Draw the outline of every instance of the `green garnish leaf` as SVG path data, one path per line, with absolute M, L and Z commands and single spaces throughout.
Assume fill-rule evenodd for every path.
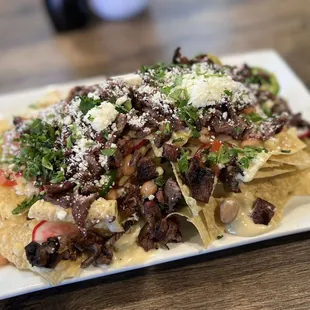
M 95 107 L 100 105 L 103 102 L 100 99 L 96 100 L 92 98 L 90 98 L 86 96 L 81 96 L 79 97 L 81 101 L 79 107 L 81 111 L 84 115 L 88 113 L 87 112 Z
M 189 164 L 188 161 L 187 153 L 183 150 L 182 149 L 182 153 L 179 160 L 178 161 L 178 166 L 179 170 L 181 173 L 185 173 L 188 169 Z
M 174 143 L 183 142 L 184 140 L 185 139 L 181 137 L 176 139 L 175 139 L 171 142 Z
M 42 166 L 50 170 L 53 170 L 53 166 L 50 161 L 49 158 L 51 156 L 47 155 L 43 157 L 42 160 Z
M 50 182 L 54 184 L 62 182 L 65 178 L 64 172 L 65 171 L 61 170 L 55 173 L 50 181 Z
M 237 134 L 241 133 L 242 129 L 241 127 L 237 127 L 236 126 L 235 131 Z
M 34 195 L 30 198 L 27 198 L 19 204 L 18 204 L 16 208 L 12 210 L 12 214 L 15 215 L 21 214 L 29 210 L 32 205 L 39 200 L 43 198 L 42 197 L 41 195 Z
M 291 150 L 289 150 L 281 149 L 281 152 L 284 153 L 291 153 Z
M 219 240 L 223 238 L 225 236 L 221 235 L 218 235 L 217 238 L 217 240 Z
M 132 108 L 132 105 L 131 100 L 129 100 L 125 101 L 122 105 L 115 105 L 115 109 L 120 113 L 125 114 L 129 112 Z
M 117 170 L 113 170 L 108 174 L 106 175 L 109 179 L 107 183 L 104 186 L 99 192 L 99 195 L 102 197 L 104 197 L 109 191 L 113 186 L 114 184 L 115 183 Z
M 226 89 L 224 90 L 224 94 L 228 96 L 229 97 L 231 97 L 233 95 L 232 91 L 230 91 Z
M 164 127 L 164 129 L 163 133 L 165 134 L 169 134 L 171 132 L 171 128 L 170 123 L 167 122 Z
M 106 148 L 108 149 L 104 149 L 101 151 L 102 155 L 109 156 L 113 156 L 115 153 L 117 149 L 118 148 Z
M 266 115 L 268 117 L 272 117 L 272 114 L 271 109 L 267 107 L 265 103 L 264 103 L 260 105 L 262 106 L 261 107 L 263 111 Z
M 245 119 L 249 121 L 255 122 L 259 122 L 263 120 L 264 120 L 264 118 L 258 114 L 253 112 L 252 113 L 245 115 L 244 116 Z
M 175 81 L 173 87 L 176 87 L 181 85 L 183 80 L 182 74 L 181 76 L 178 76 Z
M 71 149 L 73 145 L 72 136 L 70 135 L 67 139 L 66 145 L 68 149 Z
M 108 138 L 109 134 L 108 130 L 103 130 L 103 135 L 106 141 L 107 139 L 108 141 L 109 136 Z
M 169 95 L 171 91 L 171 87 L 167 86 L 162 88 L 159 90 L 167 96 Z
M 19 140 L 20 148 L 20 153 L 13 159 L 14 171 L 22 171 L 24 176 L 27 181 L 35 180 L 37 185 L 41 185 L 47 183 L 58 175 L 59 170 L 64 167 L 64 155 L 63 150 L 59 149 L 60 150 L 55 149 L 55 143 L 59 130 L 55 129 L 49 124 L 42 121 L 43 120 L 36 119 L 30 123 L 21 135 Z
M 164 179 L 162 175 L 158 177 L 155 179 L 155 184 L 159 186 L 160 187 L 162 187 L 164 185 L 166 181 Z
M 217 153 L 215 152 L 209 152 L 207 155 L 207 161 L 212 165 L 218 164 L 217 163 Z

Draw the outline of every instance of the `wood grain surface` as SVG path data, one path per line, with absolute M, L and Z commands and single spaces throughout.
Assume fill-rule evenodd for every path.
M 310 0 L 152 0 L 148 11 L 136 19 L 119 23 L 97 21 L 85 29 L 59 35 L 55 34 L 47 18 L 40 0 L 0 0 L 0 92 L 17 91 L 24 88 L 104 74 L 110 75 L 129 72 L 144 64 L 150 64 L 159 60 L 169 61 L 175 46 L 182 46 L 185 53 L 191 56 L 199 52 L 208 51 L 218 54 L 226 54 L 263 48 L 274 48 L 282 55 L 309 87 L 310 81 Z M 310 309 L 310 234 L 302 234 L 237 249 L 126 273 L 0 301 L 0 309 L 218 309 Z

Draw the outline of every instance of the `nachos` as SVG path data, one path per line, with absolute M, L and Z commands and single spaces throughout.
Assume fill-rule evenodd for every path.
M 236 66 L 223 65 L 218 58 L 211 54 L 201 55 L 189 60 L 176 49 L 172 64 L 159 64 L 142 68 L 134 74 L 107 79 L 96 85 L 75 87 L 62 99 L 54 94 L 46 101 L 37 103 L 29 115 L 14 117 L 12 129 L 3 124 L 0 181 L 0 253 L 3 258 L 0 263 L 5 264 L 7 260 L 20 269 L 30 269 L 53 283 L 77 275 L 81 268 L 114 264 L 125 255 L 147 258 L 143 253 L 153 253 L 160 247 L 168 250 L 171 243 L 183 242 L 179 217 L 184 217 L 195 226 L 205 247 L 225 232 L 243 236 L 253 236 L 267 232 L 279 225 L 284 207 L 292 195 L 310 195 L 308 183 L 310 162 L 309 144 L 310 126 L 299 114 L 292 114 L 286 101 L 278 96 L 279 85 L 275 76 L 264 69 L 244 65 Z

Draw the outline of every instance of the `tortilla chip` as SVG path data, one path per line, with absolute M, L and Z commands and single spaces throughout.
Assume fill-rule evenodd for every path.
M 0 134 L 1 134 L 6 131 L 10 129 L 10 125 L 8 120 L 4 119 L 0 119 Z
M 75 277 L 81 272 L 80 266 L 83 258 L 79 258 L 75 261 L 68 260 L 66 261 L 62 260 L 55 268 L 56 269 L 50 269 L 34 267 L 31 267 L 32 272 L 33 271 L 48 281 L 51 285 L 55 285 L 59 283 L 65 279 Z
M 271 168 L 278 167 L 282 165 L 283 164 L 279 162 L 275 162 L 271 160 L 269 160 L 261 167 L 262 169 L 267 168 Z
M 26 219 L 26 215 L 14 215 L 12 214 L 12 210 L 16 208 L 18 204 L 22 202 L 26 197 L 24 196 L 17 195 L 14 188 L 0 186 L 0 220 L 9 219 L 13 220 L 17 222 L 21 222 L 24 223 Z
M 203 206 L 199 206 L 196 201 L 191 195 L 189 187 L 183 183 L 179 175 L 177 165 L 172 163 L 172 168 L 178 184 L 180 188 L 185 200 L 191 211 L 194 216 L 197 216 L 201 210 Z
M 201 211 L 205 219 L 207 227 L 211 241 L 215 240 L 217 237 L 223 233 L 225 229 L 225 224 L 220 221 L 219 210 L 218 205 L 214 197 L 210 197 L 208 204 L 204 204 L 204 206 Z
M 270 160 L 288 165 L 290 165 L 294 166 L 298 169 L 301 170 L 310 167 L 310 154 L 303 150 L 300 151 L 291 155 L 275 155 L 271 156 Z
M 202 217 L 202 213 L 194 217 L 189 209 L 189 208 L 186 207 L 181 210 L 177 212 L 174 212 L 168 215 L 168 217 L 174 215 L 178 215 L 184 217 L 186 217 L 188 222 L 192 223 L 196 228 L 198 231 L 204 246 L 207 247 L 212 241 L 209 232 L 206 227 L 206 223 L 204 223 L 204 219 Z
M 289 130 L 285 131 L 285 130 L 276 135 L 275 138 L 272 139 L 265 142 L 266 148 L 269 149 L 268 145 L 274 143 L 276 147 L 276 148 L 273 149 L 273 154 L 276 155 L 286 155 L 280 150 L 290 150 L 290 153 L 287 153 L 287 155 L 291 155 L 296 153 L 300 151 L 306 147 L 306 144 L 301 141 L 298 137 L 298 136 L 297 132 L 295 128 L 291 127 Z
M 100 228 L 112 231 L 113 232 L 121 232 L 124 230 L 121 224 L 120 215 L 119 217 L 117 206 L 117 200 L 107 200 L 103 198 L 100 198 L 93 202 L 89 210 L 88 217 L 89 220 L 97 220 L 101 222 L 96 225 L 96 228 Z M 65 209 L 59 206 L 53 205 L 52 203 L 40 200 L 33 204 L 28 213 L 28 218 L 33 218 L 38 220 L 57 221 L 70 222 L 74 223 L 75 222 L 72 215 L 72 209 L 70 208 Z
M 259 179 L 271 177 L 286 173 L 291 172 L 296 170 L 297 169 L 293 166 L 287 165 L 282 165 L 278 167 L 260 169 L 256 174 L 254 177 L 254 179 Z
M 217 236 L 224 232 L 224 226 L 217 218 L 216 214 L 217 204 L 215 200 L 211 195 L 209 203 L 200 202 L 193 198 L 191 195 L 189 187 L 183 183 L 178 174 L 177 168 L 175 164 L 172 164 L 173 170 L 177 180 L 179 186 L 182 192 L 184 198 L 190 210 L 194 217 L 200 216 L 205 223 L 205 225 L 209 233 L 209 237 L 211 242 L 216 239 Z M 215 182 L 216 184 L 216 179 Z
M 13 222 L 9 221 L 9 223 L 4 222 L 4 227 L 0 231 L 1 238 L 0 247 L 0 254 L 14 264 L 17 268 L 22 269 L 31 269 L 31 266 L 26 258 L 26 254 L 24 248 L 27 244 L 31 242 L 32 236 L 32 232 L 33 228 L 37 225 L 38 221 L 32 220 L 33 221 L 28 221 L 23 224 L 17 224 Z
M 310 169 L 306 169 L 300 173 L 300 182 L 297 188 L 294 190 L 293 195 L 296 196 L 306 196 L 310 195 Z
M 293 194 L 293 192 L 300 184 L 303 171 L 296 171 L 283 174 L 279 177 L 272 177 L 261 179 L 257 179 L 247 183 L 241 184 L 241 190 L 243 194 L 247 195 L 251 195 L 255 198 L 261 198 L 271 203 L 276 206 L 276 212 L 274 218 L 278 225 L 282 217 L 283 211 L 286 204 Z
M 0 254 L 11 262 L 19 269 L 28 269 L 37 273 L 52 284 L 58 283 L 67 278 L 76 276 L 80 268 L 81 259 L 74 261 L 61 261 L 54 270 L 44 268 L 32 267 L 26 257 L 25 246 L 31 242 L 32 238 L 32 232 L 34 228 L 40 221 L 35 220 L 31 220 L 21 224 L 17 224 L 9 220 L 3 221 L 3 226 L 0 230 Z

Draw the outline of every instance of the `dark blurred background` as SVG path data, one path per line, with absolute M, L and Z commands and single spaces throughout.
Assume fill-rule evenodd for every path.
M 46 10 L 46 2 L 41 0 L 0 0 L 0 92 L 4 92 L 98 75 L 111 75 L 133 71 L 143 64 L 149 64 L 160 60 L 170 61 L 174 49 L 178 46 L 182 47 L 184 53 L 191 56 L 200 52 L 211 52 L 220 55 L 265 48 L 275 48 L 298 73 L 308 86 L 310 86 L 310 9 L 309 0 L 165 0 L 150 0 L 148 8 L 136 17 L 123 21 L 108 21 L 92 15 L 87 26 L 74 30 L 60 33 L 56 31 Z

